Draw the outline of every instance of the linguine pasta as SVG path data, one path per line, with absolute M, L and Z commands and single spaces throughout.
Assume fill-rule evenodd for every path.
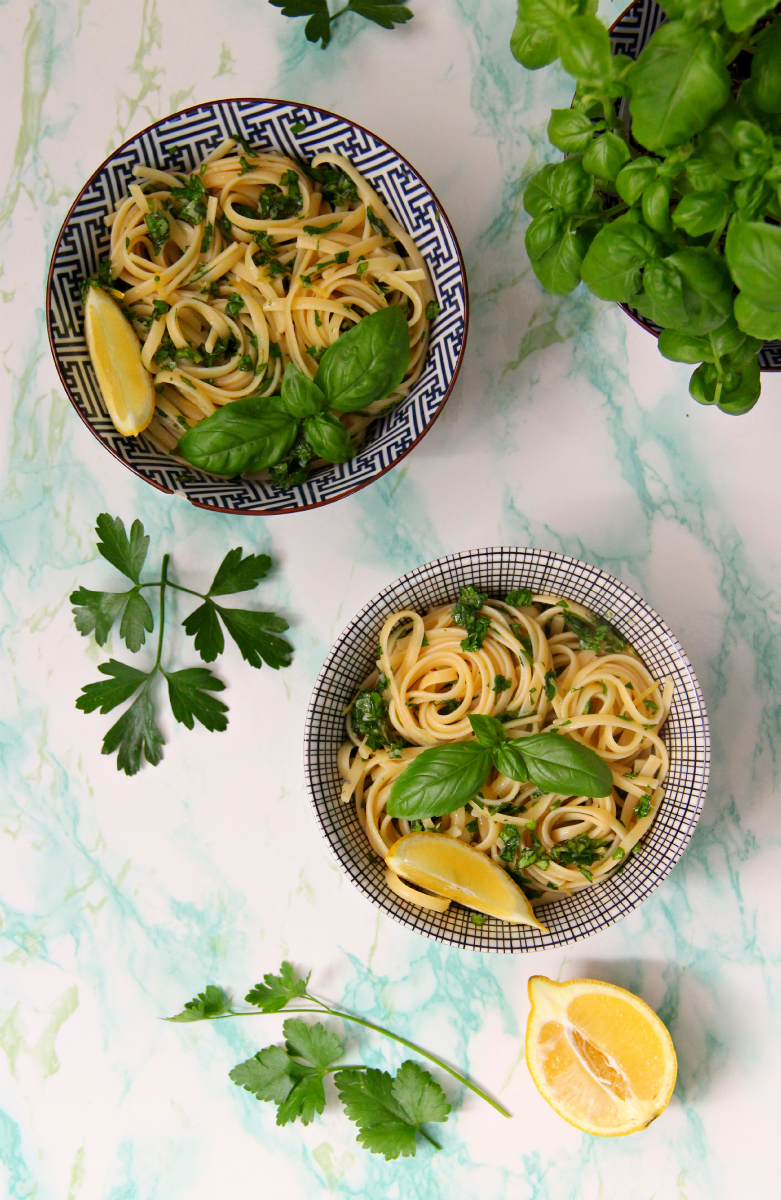
M 597 883 L 617 869 L 650 827 L 661 801 L 670 758 L 659 731 L 669 712 L 673 690 L 672 680 L 655 680 L 637 654 L 607 625 L 575 602 L 544 594 L 526 595 L 522 605 L 486 599 L 473 592 L 486 630 L 480 648 L 466 649 L 465 629 L 453 621 L 454 605 L 433 607 L 424 617 L 409 609 L 389 615 L 380 633 L 377 664 L 346 716 L 348 738 L 338 753 L 344 803 L 352 800 L 373 850 L 382 857 L 399 837 L 420 828 L 465 841 L 510 871 L 534 904 L 557 899 Z M 384 811 L 394 779 L 427 747 L 474 739 L 467 713 L 500 718 L 510 739 L 554 729 L 594 750 L 610 765 L 614 784 L 611 795 L 601 798 L 540 793 L 532 783 L 517 783 L 493 769 L 476 799 L 446 816 L 415 822 L 392 818 Z M 411 886 L 386 867 L 388 886 L 402 897 L 421 907 L 443 912 L 450 902 Z
M 319 153 L 308 168 L 273 150 L 239 152 L 234 139 L 227 139 L 189 176 L 144 166 L 134 168 L 137 179 L 109 217 L 111 276 L 126 287 L 120 300 L 142 342 L 142 363 L 154 376 L 157 409 L 146 434 L 158 448 L 171 453 L 186 430 L 227 403 L 248 396 L 270 396 L 279 391 L 285 366 L 290 361 L 312 379 L 325 349 L 363 317 L 389 305 L 400 305 L 408 320 L 411 349 L 407 373 L 393 393 L 357 412 L 340 414 L 357 450 L 371 421 L 406 396 L 423 368 L 435 295 L 421 252 L 362 175 L 342 155 Z

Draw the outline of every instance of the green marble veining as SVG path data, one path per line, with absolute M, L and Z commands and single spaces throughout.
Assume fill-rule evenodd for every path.
M 198 1200 L 226 1195 L 436 1200 L 713 1200 L 776 1193 L 780 1165 L 774 1115 L 779 1044 L 778 765 L 781 749 L 780 557 L 773 525 L 781 497 L 766 447 L 779 445 L 778 384 L 768 379 L 760 407 L 739 422 L 692 410 L 680 370 L 655 358 L 619 312 L 580 291 L 561 299 L 541 292 L 524 254 L 523 182 L 554 154 L 544 134 L 549 108 L 569 104 L 571 85 L 560 71 L 524 72 L 508 54 L 512 6 L 502 0 L 417 0 L 415 22 L 393 34 L 345 18 L 325 53 L 263 0 L 193 0 L 185 12 L 151 0 L 120 8 L 104 0 L 4 0 L 2 61 L 8 98 L 0 180 L 3 423 L 0 540 L 0 1195 L 28 1200 Z M 49 253 L 71 199 L 103 156 L 144 125 L 189 102 L 225 95 L 277 95 L 344 110 L 398 146 L 433 184 L 456 225 L 467 263 L 472 301 L 470 344 L 457 390 L 424 444 L 371 488 L 314 514 L 256 521 L 204 513 L 141 484 L 109 458 L 72 413 L 49 359 L 42 298 Z M 713 785 L 692 845 L 664 885 L 630 917 L 589 942 L 523 960 L 461 953 L 419 938 L 376 914 L 338 873 L 314 827 L 303 791 L 301 736 L 310 687 L 334 637 L 356 609 L 390 579 L 451 549 L 503 541 L 551 546 L 618 573 L 662 612 L 686 646 L 704 689 L 714 737 Z M 76 714 L 72 701 L 106 655 L 73 631 L 67 599 L 75 584 L 114 586 L 94 548 L 93 520 L 102 509 L 142 519 L 151 535 L 150 563 L 172 548 L 177 571 L 199 580 L 233 544 L 272 554 L 279 565 L 258 593 L 263 605 L 289 614 L 297 657 L 288 672 L 252 671 L 235 656 L 221 665 L 232 722 L 224 736 L 167 727 L 164 763 L 126 781 L 98 751 L 109 718 Z M 498 1095 L 516 1115 L 509 1123 L 445 1082 L 455 1114 L 442 1130 L 443 1149 L 391 1164 L 362 1152 L 344 1118 L 327 1114 L 308 1128 L 276 1129 L 273 1111 L 229 1083 L 230 1066 L 282 1035 L 277 1017 L 182 1028 L 158 1021 L 210 981 L 238 994 L 286 956 L 313 973 L 314 989 L 444 1055 Z M 537 1096 L 522 1060 L 528 974 L 604 977 L 644 995 L 671 1027 L 680 1075 L 671 1109 L 645 1133 L 616 1141 L 585 1137 L 558 1120 Z M 349 1048 L 374 1066 L 397 1066 L 402 1048 L 348 1028 Z M 189 653 L 172 623 L 172 647 Z

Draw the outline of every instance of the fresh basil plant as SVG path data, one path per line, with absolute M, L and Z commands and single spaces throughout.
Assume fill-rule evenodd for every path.
M 425 750 L 394 781 L 386 808 L 388 815 L 409 820 L 420 820 L 453 812 L 475 798 L 486 781 L 493 765 L 498 771 L 519 782 L 529 781 L 546 793 L 595 797 L 610 795 L 612 787 L 612 773 L 607 763 L 593 749 L 553 732 L 508 740 L 503 724 L 491 716 L 471 715 L 469 719 L 476 741 L 454 743 Z
M 664 0 L 668 21 L 657 29 L 635 62 L 623 54 L 612 55 L 608 32 L 594 14 L 591 0 L 518 0 L 518 17 L 511 42 L 512 53 L 526 68 L 537 69 L 558 59 L 577 82 L 572 109 L 553 110 L 548 127 L 549 141 L 568 156 L 563 162 L 546 164 L 526 185 L 523 204 L 532 218 L 525 243 L 534 270 L 546 290 L 565 295 L 582 281 L 600 299 L 627 303 L 662 329 L 659 351 L 671 360 L 696 364 L 689 391 L 696 400 L 735 415 L 750 411 L 761 393 L 757 353 L 765 339 L 781 339 L 781 15 L 765 0 Z M 617 102 L 628 97 L 632 133 L 619 121 Z
M 325 352 L 313 381 L 292 362 L 287 363 L 279 396 L 263 397 L 253 396 L 231 402 L 187 431 L 178 444 L 177 451 L 186 461 L 203 470 L 226 477 L 272 468 L 272 480 L 285 487 L 304 481 L 312 455 L 333 463 L 345 462 L 356 453 L 346 429 L 334 411 L 355 412 L 390 394 L 403 379 L 409 363 L 410 345 L 407 320 L 399 306 L 389 306 L 367 316 L 338 338 Z

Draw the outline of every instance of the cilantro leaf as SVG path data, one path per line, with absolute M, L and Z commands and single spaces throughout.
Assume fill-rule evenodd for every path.
M 129 698 L 150 676 L 134 667 L 111 658 L 108 662 L 99 665 L 98 670 L 104 674 L 112 677 L 111 682 L 100 681 L 83 686 L 81 695 L 76 702 L 76 707 L 87 714 L 98 709 L 105 714 Z
M 96 523 L 96 532 L 102 540 L 98 542 L 97 549 L 102 556 L 137 585 L 140 581 L 140 572 L 144 565 L 149 545 L 149 538 L 144 532 L 143 524 L 138 520 L 133 521 L 128 539 L 123 522 L 119 517 L 113 518 L 107 513 L 103 513 L 98 516 Z
M 222 989 L 212 985 L 208 985 L 203 993 L 199 993 L 196 998 L 186 1003 L 182 1012 L 166 1019 L 167 1021 L 184 1023 L 211 1019 L 224 1013 L 230 1012 L 231 1008 L 230 1002 L 225 996 Z
M 125 609 L 130 592 L 115 593 L 91 591 L 85 588 L 79 588 L 70 595 L 71 603 L 77 606 L 73 608 L 74 622 L 78 631 L 85 637 L 94 632 L 97 644 L 101 646 L 105 644 L 109 633 L 115 622 Z
M 127 601 L 120 626 L 120 636 L 124 639 L 128 649 L 135 654 L 145 643 L 145 632 L 152 632 L 154 628 L 154 619 L 149 605 L 138 589 L 133 589 L 128 593 Z
M 245 997 L 246 1002 L 266 1012 L 277 1012 L 282 1010 L 291 1000 L 305 996 L 310 974 L 303 978 L 297 977 L 294 969 L 289 962 L 285 961 L 281 965 L 279 974 L 275 975 L 271 973 L 264 975 L 262 984 L 255 985 Z
M 358 1141 L 371 1152 L 381 1154 L 388 1160 L 416 1155 L 416 1132 L 425 1121 L 445 1121 L 450 1108 L 441 1089 L 429 1074 L 412 1061 L 407 1060 L 393 1079 L 389 1073 L 373 1069 L 362 1071 L 350 1069 L 336 1073 L 334 1081 L 348 1117 L 359 1126 Z
M 205 668 L 195 667 L 164 674 L 168 684 L 169 698 L 174 718 L 188 728 L 193 730 L 195 718 L 210 731 L 224 731 L 227 727 L 228 722 L 224 714 L 228 711 L 227 706 L 208 693 L 224 690 L 225 684 Z
M 162 747 L 166 742 L 155 722 L 155 707 L 149 691 L 152 676 L 132 704 L 106 734 L 103 741 L 102 754 L 110 754 L 118 750 L 117 768 L 129 775 L 135 775 L 140 768 L 142 752 L 149 765 L 157 765 L 163 758 Z
M 194 647 L 204 661 L 212 663 L 224 650 L 225 644 L 224 637 L 217 612 L 217 608 L 211 600 L 206 600 L 203 604 L 188 615 L 182 623 L 187 634 L 194 637 Z
M 207 594 L 211 596 L 226 595 L 254 589 L 271 568 L 271 558 L 267 555 L 257 555 L 249 554 L 243 558 L 243 547 L 238 547 L 228 552 L 216 573 Z
M 288 629 L 288 623 L 274 613 L 239 609 L 227 609 L 215 605 L 228 633 L 237 644 L 245 661 L 259 669 L 263 662 L 274 669 L 290 665 L 293 647 L 285 639 L 275 635 Z
M 410 9 L 391 0 L 348 0 L 348 9 L 353 11 L 387 29 L 393 29 L 395 24 L 401 24 L 411 19 L 414 14 Z
M 331 1033 L 319 1022 L 309 1027 L 301 1018 L 290 1018 L 283 1023 L 283 1031 L 286 1041 L 286 1049 L 289 1054 L 302 1059 L 313 1066 L 324 1070 L 344 1054 L 344 1045 L 335 1035 Z

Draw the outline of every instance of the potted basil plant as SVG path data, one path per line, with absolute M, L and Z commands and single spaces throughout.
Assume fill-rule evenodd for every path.
M 781 18 L 765 0 L 664 0 L 668 20 L 655 31 L 636 59 L 612 52 L 607 29 L 594 14 L 595 0 L 519 0 L 511 52 L 526 68 L 537 69 L 558 59 L 577 82 L 572 108 L 552 111 L 548 127 L 549 140 L 567 156 L 561 162 L 547 164 L 531 178 L 524 191 L 524 206 L 532 218 L 526 233 L 526 248 L 535 273 L 547 291 L 565 295 L 583 281 L 598 298 L 626 304 L 659 329 L 659 350 L 669 360 L 697 364 L 689 384 L 693 399 L 736 415 L 750 411 L 761 393 L 758 353 L 764 341 L 781 337 Z

